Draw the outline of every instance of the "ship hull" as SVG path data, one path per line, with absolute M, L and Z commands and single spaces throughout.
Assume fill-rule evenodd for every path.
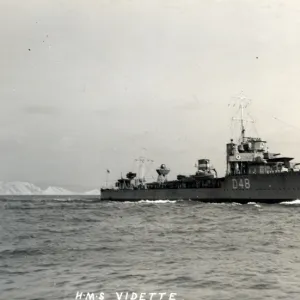
M 252 202 L 277 203 L 279 202 L 300 199 L 300 172 L 290 172 L 284 173 L 231 176 L 219 179 L 221 183 L 219 187 L 211 188 L 183 188 L 169 189 L 165 188 L 132 190 L 130 189 L 119 190 L 107 189 L 101 191 L 101 200 L 120 201 L 158 200 L 190 200 L 208 202 L 234 202 L 245 203 Z

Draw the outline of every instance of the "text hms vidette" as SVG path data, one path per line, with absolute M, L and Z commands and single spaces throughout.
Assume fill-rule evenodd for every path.
M 113 298 L 117 300 L 180 300 L 176 298 L 177 294 L 177 293 L 156 292 L 150 293 L 120 292 L 116 292 L 113 294 L 105 295 L 105 293 L 103 292 L 85 292 L 77 291 L 75 298 L 75 300 L 98 300 L 113 299 Z

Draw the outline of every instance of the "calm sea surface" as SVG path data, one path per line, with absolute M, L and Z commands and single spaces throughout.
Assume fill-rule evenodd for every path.
M 22 198 L 0 199 L 0 299 L 117 299 L 122 294 L 121 300 L 131 299 L 150 299 L 150 293 L 166 293 L 166 295 L 152 294 L 152 300 L 169 299 L 171 292 L 173 299 L 197 300 L 224 299 L 300 299 L 300 201 L 275 205 L 266 205 L 251 203 L 246 205 L 230 204 L 211 204 L 177 201 L 161 201 L 153 202 L 141 201 L 137 203 L 98 202 L 94 199 L 66 198 Z

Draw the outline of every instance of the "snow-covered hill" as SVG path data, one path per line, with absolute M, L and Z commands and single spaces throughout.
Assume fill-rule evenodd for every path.
M 63 188 L 59 187 L 55 187 L 51 186 L 49 187 L 45 190 L 43 191 L 43 195 L 71 195 L 75 193 L 73 192 L 72 192 Z
M 43 194 L 43 193 L 42 189 L 38 187 L 33 184 L 26 182 L 0 182 L 0 195 L 28 195 Z
M 84 193 L 86 195 L 100 195 L 100 190 L 99 189 L 95 189 Z
M 25 182 L 16 181 L 14 182 L 0 182 L 0 195 L 80 195 L 78 194 L 87 195 L 99 195 L 100 191 L 95 189 L 95 190 L 90 191 L 83 193 L 78 193 L 70 191 L 61 187 L 55 187 L 51 186 L 47 188 L 44 190 L 37 186 L 31 183 Z

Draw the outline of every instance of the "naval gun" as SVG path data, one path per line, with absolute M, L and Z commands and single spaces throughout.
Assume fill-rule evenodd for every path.
M 171 169 L 167 168 L 165 164 L 161 164 L 160 168 L 156 169 L 156 171 L 158 174 L 157 182 L 161 184 L 165 182 L 167 182 L 167 175 L 169 174 L 170 170 Z
M 210 161 L 209 159 L 199 159 L 197 164 L 195 166 L 197 169 L 197 171 L 195 175 L 195 178 L 199 179 L 208 178 L 216 178 L 217 176 L 217 172 L 215 168 L 211 166 Z

